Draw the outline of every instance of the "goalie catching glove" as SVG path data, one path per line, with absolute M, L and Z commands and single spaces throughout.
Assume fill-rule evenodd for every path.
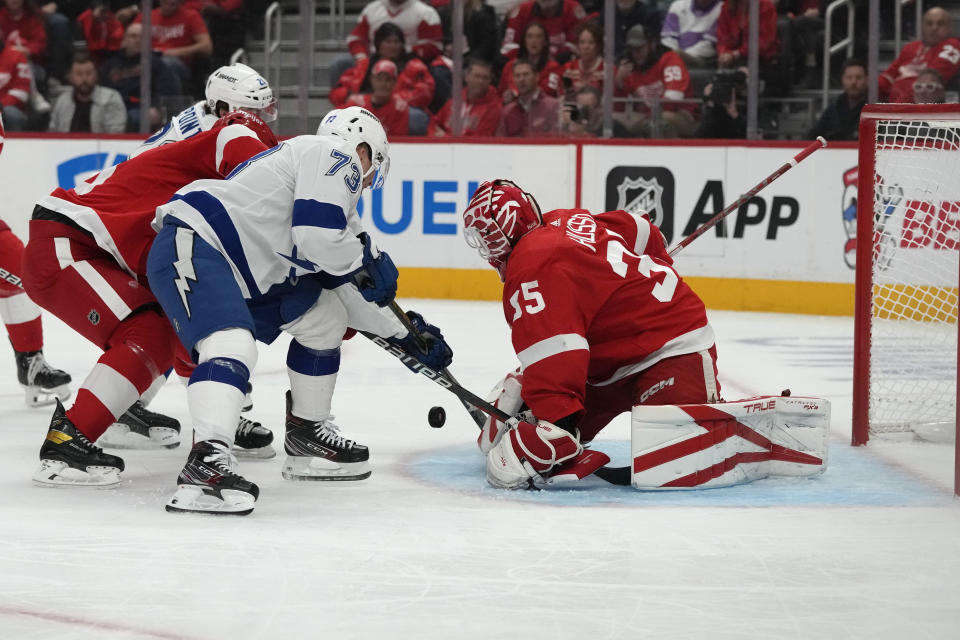
M 411 323 L 419 334 L 419 339 L 412 331 L 402 338 L 388 338 L 388 342 L 399 347 L 406 353 L 428 368 L 438 372 L 450 365 L 452 361 L 452 350 L 445 341 L 439 328 L 426 322 L 420 314 L 407 310 L 406 314 Z M 419 368 L 403 359 L 404 364 L 412 371 L 416 373 Z
M 506 430 L 487 455 L 486 474 L 488 482 L 496 488 L 513 489 L 529 487 L 531 481 L 538 484 L 564 463 L 577 457 L 584 451 L 577 434 L 573 434 L 545 420 L 538 420 L 527 411 L 506 421 Z

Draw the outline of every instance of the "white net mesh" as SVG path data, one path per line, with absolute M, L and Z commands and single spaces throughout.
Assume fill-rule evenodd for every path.
M 960 243 L 960 121 L 917 122 L 892 119 L 877 122 L 873 203 L 874 220 L 872 273 L 873 285 L 871 320 L 869 418 L 871 434 L 916 430 L 927 425 L 954 424 L 956 411 L 958 280 Z

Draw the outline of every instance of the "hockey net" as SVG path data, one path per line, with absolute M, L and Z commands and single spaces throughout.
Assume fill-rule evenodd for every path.
M 864 108 L 860 125 L 857 226 L 853 444 L 863 444 L 877 435 L 900 434 L 954 442 L 957 431 L 958 307 L 958 280 L 960 276 L 960 105 L 877 105 Z M 960 489 L 960 468 L 956 479 Z

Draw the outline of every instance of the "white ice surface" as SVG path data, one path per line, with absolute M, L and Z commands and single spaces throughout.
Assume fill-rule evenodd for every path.
M 117 489 L 42 489 L 30 483 L 51 410 L 25 408 L 9 351 L 0 380 L 0 434 L 0 639 L 403 638 L 644 638 L 915 639 L 960 637 L 960 503 L 952 498 L 952 451 L 946 446 L 911 444 L 849 448 L 852 323 L 851 319 L 712 312 L 719 339 L 721 382 L 728 399 L 792 389 L 795 395 L 819 395 L 833 401 L 833 434 L 830 469 L 817 480 L 760 482 L 728 490 L 652 494 L 594 483 L 578 491 L 504 494 L 485 487 L 481 460 L 473 445 L 476 428 L 451 394 L 413 374 L 360 336 L 345 344 L 334 410 L 345 434 L 370 446 L 373 476 L 359 483 L 291 483 L 280 479 L 281 460 L 243 462 L 242 472 L 261 486 L 261 497 L 251 517 L 235 518 L 171 515 L 162 510 L 187 451 L 125 452 L 125 482 Z M 515 363 L 499 304 L 405 300 L 441 327 L 456 351 L 453 371 L 464 386 L 482 395 Z M 282 433 L 285 342 L 263 349 L 254 377 L 254 417 Z M 98 353 L 53 318 L 45 317 L 47 359 L 82 380 Z M 189 423 L 183 387 L 171 381 L 151 406 Z M 604 432 L 612 451 L 626 451 L 627 421 L 622 417 Z M 445 428 L 429 429 L 426 413 L 433 404 L 447 407 Z

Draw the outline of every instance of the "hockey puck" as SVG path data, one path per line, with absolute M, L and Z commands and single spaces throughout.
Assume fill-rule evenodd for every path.
M 428 419 L 429 425 L 433 428 L 441 428 L 445 424 L 446 416 L 445 409 L 441 406 L 433 406 L 428 413 Z

